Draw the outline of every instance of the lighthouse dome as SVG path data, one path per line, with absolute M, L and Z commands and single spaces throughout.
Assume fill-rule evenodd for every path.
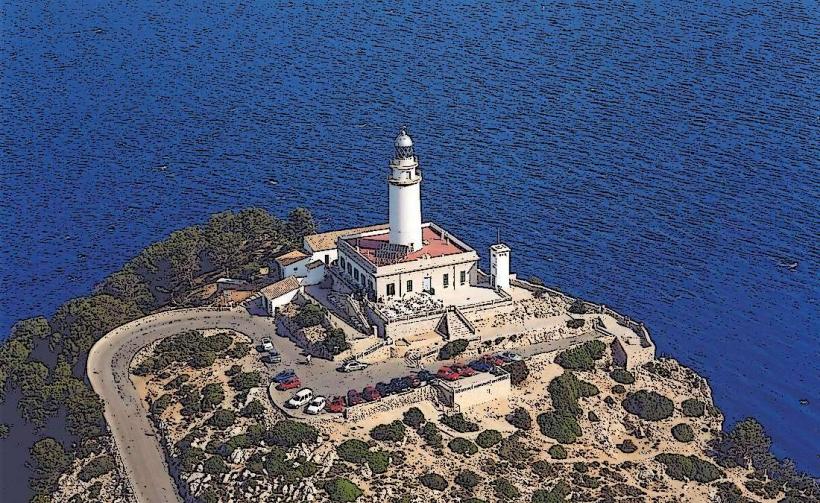
M 396 151 L 396 158 L 410 158 L 414 157 L 413 142 L 411 138 L 407 133 L 405 128 L 403 127 L 395 140 L 394 144 Z

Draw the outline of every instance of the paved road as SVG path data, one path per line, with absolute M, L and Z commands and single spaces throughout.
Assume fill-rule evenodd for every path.
M 157 340 L 186 330 L 199 329 L 232 329 L 248 336 L 257 344 L 264 337 L 270 337 L 283 358 L 282 363 L 269 370 L 271 374 L 283 368 L 293 368 L 301 378 L 303 386 L 311 387 L 315 393 L 330 396 L 344 393 L 349 389 L 356 389 L 410 373 L 402 359 L 393 359 L 370 366 L 367 370 L 348 374 L 340 374 L 335 369 L 336 363 L 313 358 L 311 365 L 305 365 L 301 350 L 287 339 L 275 337 L 275 326 L 272 319 L 237 311 L 216 311 L 204 309 L 189 309 L 162 313 L 137 320 L 112 331 L 95 344 L 89 354 L 87 370 L 92 387 L 105 403 L 105 415 L 137 500 L 142 503 L 179 502 L 179 497 L 158 440 L 158 435 L 148 417 L 148 411 L 130 380 L 128 369 L 131 360 L 138 350 Z M 521 352 L 526 356 L 568 347 L 588 339 L 581 337 L 540 344 Z M 433 371 L 446 362 L 437 362 L 428 366 Z

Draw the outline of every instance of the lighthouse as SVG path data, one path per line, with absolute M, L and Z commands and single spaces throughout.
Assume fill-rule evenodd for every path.
M 395 140 L 395 154 L 389 165 L 390 171 L 388 180 L 389 190 L 389 240 L 390 244 L 406 246 L 409 251 L 417 251 L 422 248 L 422 231 L 420 189 L 422 177 L 411 137 L 407 133 L 403 127 Z

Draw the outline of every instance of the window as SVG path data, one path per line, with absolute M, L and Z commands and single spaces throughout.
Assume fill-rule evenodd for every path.
M 358 269 L 354 269 L 354 279 L 358 281 L 360 276 L 359 275 L 359 271 Z
M 460 284 L 463 285 L 466 283 L 466 271 L 461 271 L 460 274 Z
M 390 283 L 386 285 L 386 291 L 388 296 L 395 296 L 395 285 L 394 283 Z
M 348 262 L 346 267 L 348 275 L 352 275 L 352 267 L 350 263 L 349 264 Z
M 407 280 L 406 283 L 406 292 L 413 292 L 413 281 L 411 280 Z
M 369 279 L 368 280 L 368 286 L 370 291 L 373 291 L 374 289 L 373 281 Z
M 345 268 L 345 260 L 343 257 L 339 257 L 339 264 L 341 269 L 344 270 Z
M 324 256 L 324 260 L 325 264 L 329 264 L 330 262 L 329 254 L 325 254 Z
M 449 284 L 449 274 L 444 274 L 443 277 L 443 288 L 448 288 Z

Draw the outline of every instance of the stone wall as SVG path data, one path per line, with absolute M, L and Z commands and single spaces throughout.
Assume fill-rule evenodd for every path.
M 401 394 L 390 395 L 374 402 L 369 402 L 349 407 L 345 411 L 345 418 L 352 422 L 360 421 L 378 414 L 415 404 L 426 400 L 435 401 L 436 397 L 435 391 L 431 385 L 426 385 Z

